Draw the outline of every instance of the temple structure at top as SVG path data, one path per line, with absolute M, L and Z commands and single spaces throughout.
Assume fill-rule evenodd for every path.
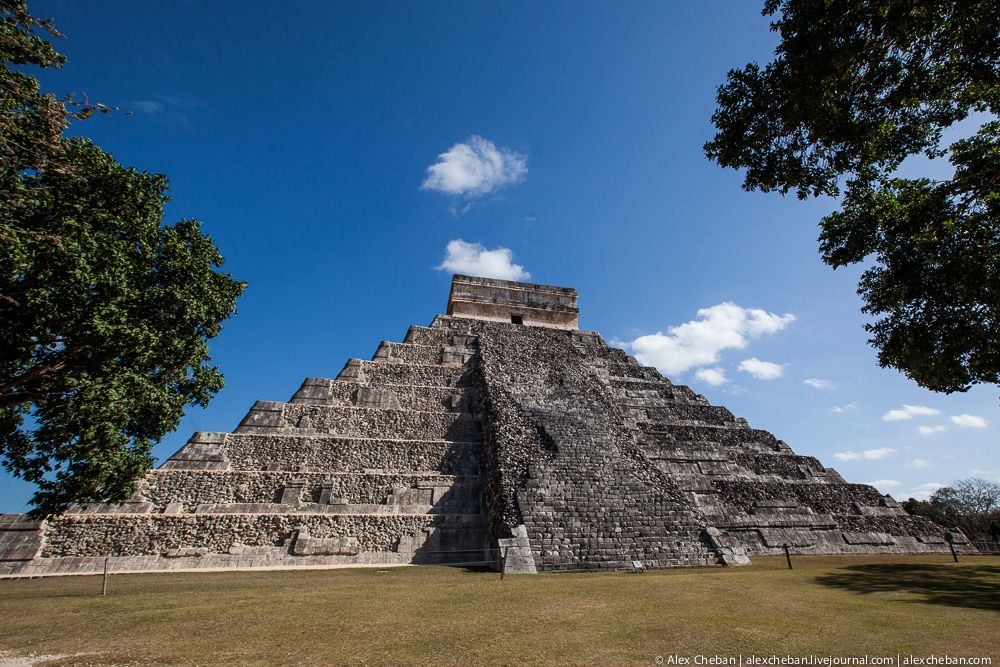
M 579 311 L 577 305 L 577 293 L 575 289 L 462 275 L 454 275 L 447 307 L 447 314 L 454 317 L 573 330 L 578 329 Z

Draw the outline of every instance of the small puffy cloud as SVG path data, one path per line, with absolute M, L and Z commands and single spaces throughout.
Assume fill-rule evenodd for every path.
M 939 414 L 940 410 L 933 408 L 922 406 L 908 405 L 904 404 L 901 409 L 890 410 L 883 415 L 882 420 L 888 422 L 909 420 L 917 416 L 933 416 Z
M 833 406 L 830 410 L 831 412 L 840 414 L 848 412 L 855 410 L 860 406 L 855 402 L 851 402 L 841 406 Z
M 879 448 L 870 450 L 864 450 L 862 453 L 864 458 L 871 460 L 881 459 L 896 452 L 898 450 L 887 447 Z
M 501 247 L 490 250 L 486 249 L 481 243 L 469 243 L 459 239 L 449 241 L 446 247 L 446 255 L 444 260 L 436 269 L 479 277 L 493 278 L 509 280 L 524 280 L 530 278 L 530 273 L 524 270 L 523 266 L 513 263 L 513 255 L 510 249 Z
M 986 428 L 988 421 L 981 417 L 969 414 L 950 416 L 950 421 L 956 425 L 963 428 L 972 428 L 979 429 Z
M 881 491 L 899 486 L 901 482 L 897 480 L 885 479 L 869 482 L 869 484 L 877 488 Z
M 920 425 L 918 429 L 919 434 L 927 436 L 946 431 L 946 427 L 942 425 L 936 425 L 932 426 Z
M 926 460 L 918 458 L 914 458 L 907 463 L 912 467 L 917 468 L 925 468 L 930 466 L 930 462 Z
M 722 351 L 729 349 L 744 349 L 752 339 L 778 332 L 795 320 L 795 316 L 791 314 L 780 315 L 760 309 L 745 308 L 731 302 L 726 302 L 698 310 L 696 319 L 670 328 L 666 331 L 638 337 L 626 345 L 641 363 L 655 367 L 666 375 L 676 375 L 694 368 L 718 363 Z
M 850 461 L 863 459 L 868 460 L 876 460 L 884 458 L 889 455 L 897 452 L 897 450 L 889 447 L 876 448 L 878 449 L 865 450 L 861 452 L 848 451 L 835 453 L 834 457 L 841 461 Z
M 772 380 L 782 377 L 783 373 L 783 366 L 779 364 L 771 362 L 763 361 L 754 357 L 741 361 L 738 367 L 739 370 L 750 374 L 754 377 L 761 380 Z
M 438 161 L 427 168 L 427 175 L 420 188 L 456 196 L 477 197 L 522 180 L 527 172 L 526 160 L 524 156 L 508 149 L 498 147 L 491 141 L 473 134 L 465 143 L 457 143 L 438 157 Z
M 725 375 L 724 369 L 720 367 L 710 367 L 708 368 L 702 368 L 695 373 L 696 378 L 712 386 L 718 386 L 729 382 L 729 379 Z
M 803 381 L 803 383 L 811 387 L 818 389 L 830 389 L 835 386 L 833 382 L 827 380 L 815 378 L 808 378 Z

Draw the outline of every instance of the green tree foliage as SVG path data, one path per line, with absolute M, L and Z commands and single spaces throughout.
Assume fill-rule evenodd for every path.
M 977 478 L 970 478 L 955 482 L 934 492 L 927 501 L 921 501 L 910 498 L 902 504 L 909 513 L 929 518 L 942 526 L 957 527 L 972 540 L 1000 540 L 1000 484 Z
M 222 375 L 210 364 L 207 341 L 218 334 L 246 285 L 217 270 L 224 262 L 216 246 L 193 219 L 162 225 L 168 185 L 165 177 L 125 167 L 88 140 L 63 136 L 70 118 L 85 118 L 105 106 L 86 104 L 71 113 L 63 102 L 40 92 L 38 82 L 23 66 L 58 67 L 64 60 L 38 32 L 52 27 L 30 15 L 23 0 L 0 0 L 0 251 L 0 455 L 5 470 L 38 486 L 32 502 L 36 516 L 57 513 L 73 502 L 127 500 L 136 481 L 152 465 L 151 446 L 176 427 L 187 404 L 204 406 L 223 385 Z
M 745 169 L 744 189 L 787 193 L 794 190 L 799 197 L 844 195 L 842 209 L 821 220 L 820 248 L 823 260 L 835 268 L 868 261 L 858 289 L 873 320 L 867 327 L 882 366 L 900 369 L 923 387 L 942 392 L 966 391 L 973 383 L 1000 383 L 1000 122 L 995 121 L 1000 101 L 1000 0 L 768 0 L 763 9 L 781 38 L 774 60 L 762 68 L 754 62 L 731 72 L 717 93 L 716 136 L 705 145 L 706 154 L 722 166 Z M 947 157 L 956 170 L 953 178 L 941 181 L 894 177 L 903 159 L 919 153 L 934 158 Z M 943 147 L 942 131 L 976 111 L 993 117 L 972 136 Z

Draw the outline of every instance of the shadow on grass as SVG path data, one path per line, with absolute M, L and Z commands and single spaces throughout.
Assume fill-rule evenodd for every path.
M 482 565 L 453 565 L 452 568 L 466 573 L 475 574 L 495 574 L 499 579 L 499 571 L 488 566 Z
M 856 593 L 896 592 L 913 594 L 919 598 L 915 601 L 928 603 L 988 610 L 1000 610 L 1000 566 L 986 565 L 959 566 L 946 564 L 862 564 L 841 568 L 831 573 L 819 577 L 815 580 L 822 585 L 843 589 Z

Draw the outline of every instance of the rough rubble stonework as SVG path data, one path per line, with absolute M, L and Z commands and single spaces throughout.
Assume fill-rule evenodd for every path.
M 944 530 L 926 519 L 909 516 L 896 502 L 867 485 L 850 484 L 813 457 L 797 455 L 784 443 L 606 344 L 600 334 L 578 330 L 577 294 L 571 289 L 455 275 L 447 311 L 428 327 L 411 327 L 402 343 L 382 342 L 371 361 L 349 360 L 336 379 L 307 378 L 289 402 L 258 401 L 233 433 L 199 433 L 161 466 L 148 474 L 129 503 L 84 505 L 42 523 L 19 515 L 0 515 L 0 576 L 99 572 L 107 556 L 111 571 L 429 563 L 479 563 L 523 572 L 594 568 L 701 566 L 746 564 L 753 555 L 782 553 L 785 546 L 800 554 L 949 552 Z M 954 534 L 958 550 L 972 550 L 963 535 Z

